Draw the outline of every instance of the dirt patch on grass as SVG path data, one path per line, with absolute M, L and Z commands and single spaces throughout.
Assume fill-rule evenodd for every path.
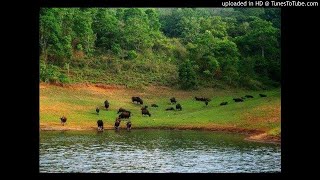
M 265 105 L 267 106 L 263 106 L 255 108 L 250 112 L 248 112 L 243 115 L 243 119 L 251 123 L 255 123 L 268 122 L 266 123 L 280 122 L 281 120 L 281 106 L 277 105 Z

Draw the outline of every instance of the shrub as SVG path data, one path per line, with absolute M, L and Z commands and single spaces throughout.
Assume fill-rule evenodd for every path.
M 128 53 L 127 58 L 131 60 L 137 58 L 138 55 L 137 54 L 135 50 L 130 50 Z
M 81 44 L 78 44 L 76 48 L 77 48 L 78 51 L 82 51 L 83 49 L 83 48 Z
M 120 55 L 122 50 L 120 45 L 118 44 L 114 44 L 113 46 L 112 44 L 111 51 L 116 55 Z
M 57 66 L 49 64 L 49 65 L 43 62 L 40 62 L 40 81 L 47 82 L 60 82 L 65 83 L 70 82 L 69 78 L 64 74 L 63 74 L 58 70 L 61 70 Z

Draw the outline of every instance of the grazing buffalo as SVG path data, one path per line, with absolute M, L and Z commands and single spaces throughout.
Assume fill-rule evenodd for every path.
M 99 114 L 100 109 L 97 107 L 96 109 L 96 113 Z
M 131 114 L 131 112 L 129 111 L 124 111 L 126 112 L 121 112 L 121 114 L 117 117 L 121 119 L 125 118 L 126 119 L 130 118 Z
M 180 110 L 181 111 L 182 110 L 182 106 L 178 103 L 176 106 L 176 110 Z
M 210 101 L 205 101 L 205 105 L 208 106 L 208 102 Z
M 267 95 L 263 94 L 259 94 L 260 97 L 267 97 Z
M 66 124 L 67 118 L 64 116 L 63 115 L 60 119 L 61 121 L 61 123 L 64 127 L 65 122 Z
M 109 107 L 109 103 L 107 99 L 104 103 L 105 104 L 105 108 L 108 109 Z
M 143 100 L 139 97 L 132 97 L 132 102 L 134 102 L 132 103 L 137 102 L 137 104 L 143 104 Z
M 236 102 L 243 102 L 243 99 L 239 98 L 234 98 L 232 99 Z
M 132 124 L 129 120 L 126 125 L 127 127 L 128 132 L 130 129 L 131 131 L 131 128 Z
M 253 96 L 251 95 L 245 95 L 246 98 L 253 98 Z
M 173 110 L 175 109 L 172 107 L 167 108 L 165 109 L 166 111 Z
M 117 118 L 115 122 L 115 125 L 114 126 L 116 130 L 119 130 L 119 128 L 121 120 Z
M 211 99 L 203 97 L 195 97 L 196 101 L 209 101 L 207 102 L 211 101 Z
M 146 110 L 148 107 L 149 106 L 144 106 L 140 109 L 142 110 Z
M 131 114 L 131 112 L 123 108 L 119 108 L 118 112 L 116 113 L 119 114 L 121 112 L 129 112 L 127 113 Z
M 229 103 L 227 102 L 224 102 L 220 103 L 220 106 L 227 105 Z
M 151 115 L 147 109 L 142 109 L 141 113 L 142 111 L 142 115 L 149 115 L 150 118 Z
M 177 102 L 175 98 L 176 97 L 172 97 L 171 99 L 170 97 L 170 102 L 173 104 L 177 103 Z
M 159 106 L 155 104 L 151 104 L 151 107 L 157 107 Z
M 98 127 L 98 131 L 103 131 L 104 127 L 103 129 L 103 121 L 102 120 L 98 120 L 97 123 Z

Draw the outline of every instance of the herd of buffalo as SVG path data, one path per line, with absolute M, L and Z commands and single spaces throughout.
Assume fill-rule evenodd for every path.
M 115 122 L 114 126 L 116 130 L 119 130 L 120 124 L 122 119 L 128 119 L 132 116 L 130 111 L 123 108 L 120 108 L 117 113 L 118 114 L 119 114 L 115 121 Z M 176 108 L 172 107 L 169 107 L 164 110 L 168 111 L 179 110 L 182 111 L 182 107 L 180 103 L 177 103 L 177 101 L 175 97 L 171 97 L 170 100 L 171 104 L 176 104 Z M 151 114 L 148 109 L 148 106 L 144 105 L 141 109 L 142 116 L 151 116 Z M 203 97 L 195 97 L 196 102 L 197 101 L 202 101 L 205 103 L 206 107 L 211 100 L 211 99 Z M 251 95 L 245 95 L 244 97 L 238 98 L 233 98 L 234 102 L 242 102 L 247 98 L 255 98 Z M 143 100 L 139 97 L 132 97 L 132 103 L 143 105 Z M 103 123 L 102 119 L 97 121 L 98 131 L 103 131 Z M 126 124 L 127 131 L 131 130 L 132 123 L 129 119 Z M 61 123 L 63 125 L 66 123 L 67 119 L 65 116 L 60 117 Z M 104 107 L 108 110 L 110 104 L 109 103 L 107 99 L 104 103 Z M 220 106 L 226 105 L 229 103 L 227 102 L 222 102 L 221 101 Z M 151 107 L 160 107 L 156 104 L 151 104 Z M 263 94 L 259 94 L 260 97 L 267 97 L 267 95 Z M 100 110 L 97 106 L 96 111 L 96 113 L 99 114 Z

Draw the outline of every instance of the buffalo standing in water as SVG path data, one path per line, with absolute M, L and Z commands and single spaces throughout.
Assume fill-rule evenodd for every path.
M 103 131 L 104 130 L 103 125 L 103 121 L 102 120 L 98 120 L 97 123 L 98 127 L 98 131 Z
M 60 119 L 61 121 L 61 123 L 64 127 L 65 122 L 66 124 L 67 118 L 64 116 L 63 115 Z
M 130 129 L 131 131 L 131 128 L 132 124 L 129 120 L 126 125 L 127 127 L 128 132 Z
M 119 130 L 119 128 L 121 120 L 118 118 L 117 118 L 115 122 L 115 126 L 114 124 L 115 130 Z
M 105 107 L 108 111 L 109 105 L 109 103 L 107 99 L 104 103 L 105 105 Z

